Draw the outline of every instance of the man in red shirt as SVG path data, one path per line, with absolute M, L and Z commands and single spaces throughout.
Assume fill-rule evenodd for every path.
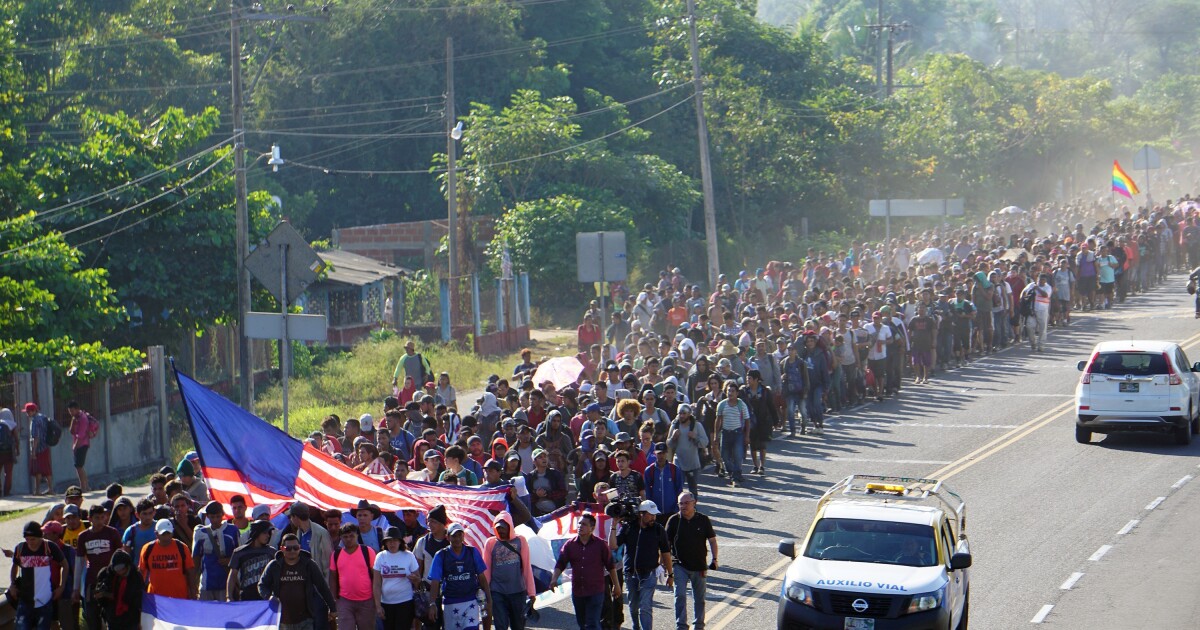
M 583 323 L 577 327 L 577 347 L 580 352 L 586 352 L 594 344 L 599 344 L 601 341 L 601 331 L 594 318 L 589 314 L 584 316 Z
M 606 572 L 611 581 L 615 599 L 621 596 L 621 587 L 608 545 L 605 541 L 593 535 L 596 525 L 596 517 L 590 513 L 584 513 L 579 520 L 577 537 L 570 540 L 563 546 L 550 583 L 556 585 L 562 572 L 570 564 L 572 571 L 572 600 L 578 627 L 584 630 L 600 630 L 600 619 L 605 592 L 604 577 Z

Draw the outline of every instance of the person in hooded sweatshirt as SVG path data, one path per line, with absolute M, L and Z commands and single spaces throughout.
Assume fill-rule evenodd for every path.
M 533 578 L 528 543 L 522 535 L 516 534 L 512 519 L 507 512 L 499 512 L 493 522 L 495 535 L 486 540 L 482 554 L 486 567 L 485 574 L 491 593 L 494 630 L 525 630 L 527 602 L 536 596 L 536 586 Z
M 108 566 L 100 569 L 90 595 L 97 601 L 102 616 L 109 630 L 136 630 L 140 627 L 142 602 L 146 586 L 141 574 L 135 569 L 132 556 L 122 548 L 113 553 Z
M 264 601 L 275 597 L 280 603 L 280 630 L 312 630 L 317 615 L 330 616 L 336 608 L 336 602 L 324 575 L 309 553 L 301 548 L 299 537 L 294 533 L 287 533 L 281 539 L 279 550 L 263 570 L 258 586 L 259 595 Z

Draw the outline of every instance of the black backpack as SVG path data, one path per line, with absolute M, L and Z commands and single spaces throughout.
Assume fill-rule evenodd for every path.
M 1022 317 L 1029 317 L 1033 315 L 1037 289 L 1035 284 L 1029 288 L 1022 292 L 1019 304 L 1019 312 Z
M 58 422 L 44 416 L 40 416 L 46 424 L 46 428 L 45 439 L 46 445 L 52 447 L 57 445 L 61 440 L 63 431 L 61 426 Z
M 0 422 L 0 453 L 5 454 L 11 454 L 14 450 L 14 435 L 12 429 L 7 426 L 9 425 Z

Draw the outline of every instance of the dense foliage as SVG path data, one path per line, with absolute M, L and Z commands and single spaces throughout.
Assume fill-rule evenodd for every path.
M 454 119 L 464 124 L 458 151 L 458 207 L 464 215 L 495 216 L 499 238 L 470 268 L 495 271 L 505 249 L 518 266 L 538 274 L 535 292 L 566 302 L 579 295 L 573 272 L 574 230 L 625 229 L 637 263 L 693 251 L 703 232 L 691 63 L 684 0 L 359 0 L 237 3 L 240 8 L 249 161 L 255 231 L 267 229 L 277 208 L 312 239 L 326 239 L 334 227 L 445 217 L 446 37 L 454 39 Z M 1002 0 L 896 0 L 885 3 L 884 20 L 909 25 L 895 35 L 897 94 L 884 98 L 874 83 L 880 44 L 865 26 L 877 20 L 875 0 L 703 0 L 697 16 L 722 248 L 738 257 L 727 264 L 751 264 L 808 229 L 861 233 L 868 198 L 963 196 L 972 214 L 1102 185 L 1109 163 L 1150 142 L 1176 160 L 1189 157 L 1200 130 L 1200 78 L 1192 66 L 1200 23 L 1192 2 L 1149 0 L 1081 0 L 1068 7 Z M 7 305 L 37 302 L 50 311 L 84 309 L 75 328 L 14 313 L 0 336 L 10 364 L 52 356 L 77 363 L 65 349 L 18 349 L 27 340 L 69 339 L 79 347 L 102 340 L 112 347 L 165 343 L 230 316 L 233 306 L 229 3 L 210 0 L 0 0 L 0 209 L 6 250 L 31 242 L 37 246 L 0 254 Z M 261 158 L 278 144 L 287 163 L 274 174 Z M 703 276 L 700 257 L 682 256 L 689 276 Z M 52 270 L 41 266 L 48 244 L 54 244 Z M 64 281 L 86 277 L 86 289 Z

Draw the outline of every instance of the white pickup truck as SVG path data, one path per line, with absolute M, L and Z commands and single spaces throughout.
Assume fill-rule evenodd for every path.
M 778 604 L 778 630 L 966 630 L 969 622 L 969 571 L 972 561 L 966 534 L 965 501 L 938 480 L 853 474 L 835 484 L 820 499 L 815 517 L 798 555 L 795 538 L 780 541 L 779 552 L 794 559 L 787 567 Z

